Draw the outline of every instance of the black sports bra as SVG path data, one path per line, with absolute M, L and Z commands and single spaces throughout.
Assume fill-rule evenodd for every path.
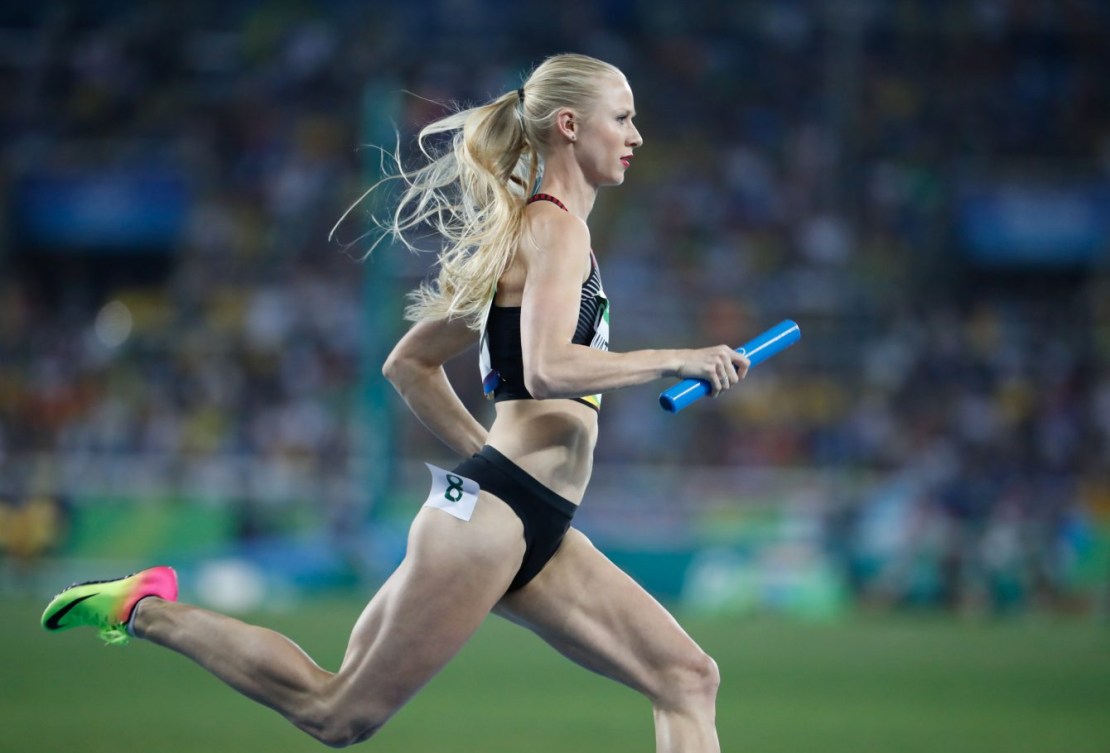
M 494 305 L 491 296 L 481 337 L 480 362 L 485 396 L 497 402 L 511 400 L 534 399 L 524 384 L 523 363 L 520 329 L 521 307 L 504 307 Z M 608 351 L 608 335 L 609 306 L 603 290 L 596 258 L 591 251 L 591 271 L 582 288 L 578 322 L 571 343 Z M 578 402 L 588 405 L 596 410 L 600 410 L 601 394 L 572 398 Z M 550 201 L 566 211 L 566 207 L 555 196 L 539 193 L 531 197 L 527 202 Z

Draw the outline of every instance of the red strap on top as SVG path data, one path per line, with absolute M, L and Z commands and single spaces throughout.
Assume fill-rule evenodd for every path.
M 537 193 L 529 198 L 526 203 L 530 204 L 537 201 L 548 201 L 555 204 L 563 210 L 569 212 L 566 206 L 557 198 L 549 194 L 543 193 Z

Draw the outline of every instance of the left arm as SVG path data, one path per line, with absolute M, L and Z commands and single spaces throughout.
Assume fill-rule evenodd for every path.
M 444 363 L 474 345 L 478 340 L 478 333 L 468 328 L 462 319 L 418 322 L 404 335 L 391 352 L 383 367 L 383 373 L 397 390 L 413 413 L 433 434 L 463 457 L 470 457 L 485 444 L 488 431 L 466 408 L 450 383 L 443 368 Z
M 646 383 L 655 379 L 671 376 L 704 379 L 710 383 L 713 397 L 737 383 L 747 373 L 748 359 L 724 344 L 693 350 L 641 350 L 621 352 L 604 351 L 572 343 L 578 317 L 584 268 L 589 262 L 589 235 L 584 222 L 552 207 L 544 218 L 537 215 L 531 229 L 536 243 L 522 245 L 522 255 L 528 267 L 521 300 L 521 340 L 525 385 L 536 399 L 577 397 Z

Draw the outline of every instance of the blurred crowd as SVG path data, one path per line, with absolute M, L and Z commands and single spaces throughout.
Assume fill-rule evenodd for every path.
M 431 2 L 38 4 L 0 12 L 0 191 L 9 208 L 0 233 L 0 499 L 174 494 L 190 499 L 255 497 L 316 505 L 337 521 L 376 503 L 365 496 L 368 455 L 378 459 L 384 431 L 394 458 L 430 459 L 443 450 L 408 419 L 367 426 L 376 405 L 400 406 L 381 386 L 379 361 L 400 327 L 401 294 L 426 273 L 428 261 L 383 245 L 364 263 L 366 208 L 358 207 L 329 242 L 330 228 L 378 173 L 378 145 L 392 150 L 395 125 L 405 151 L 415 129 L 453 103 L 478 102 L 519 85 L 521 75 L 547 54 L 573 49 L 611 60 L 630 76 L 645 142 L 623 187 L 601 194 L 592 235 L 613 309 L 615 349 L 738 343 L 784 317 L 800 322 L 803 343 L 754 372 L 739 395 L 675 418 L 653 408 L 655 385 L 606 400 L 598 467 L 644 464 L 707 467 L 813 468 L 875 479 L 850 500 L 830 494 L 822 512 L 833 552 L 859 594 L 881 600 L 954 603 L 968 572 L 987 573 L 992 597 L 1007 604 L 1067 591 L 1079 559 L 1110 515 L 1110 248 L 1069 264 L 981 261 L 959 231 L 960 191 L 965 181 L 1023 178 L 1082 183 L 1110 181 L 1110 9 L 1095 0 L 684 2 L 566 2 L 551 6 L 496 0 L 438 0 Z M 114 249 L 72 242 L 56 249 L 25 235 L 15 211 L 22 186 L 33 177 L 106 171 L 158 165 L 187 185 L 188 209 L 181 229 L 164 249 Z M 475 363 L 452 367 L 466 399 L 481 414 Z

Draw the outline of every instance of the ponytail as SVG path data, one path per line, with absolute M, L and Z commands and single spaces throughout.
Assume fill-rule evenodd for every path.
M 476 330 L 498 279 L 510 263 L 521 232 L 524 204 L 539 175 L 539 155 L 529 143 L 517 93 L 513 91 L 487 104 L 448 116 L 422 129 L 417 142 L 429 163 L 405 177 L 408 185 L 395 210 L 391 225 L 392 232 L 403 239 L 406 232 L 427 223 L 447 241 L 439 254 L 439 269 L 435 285 L 426 282 L 412 292 L 405 317 L 413 321 L 462 317 Z M 431 151 L 428 140 L 435 135 L 454 132 L 449 145 L 439 153 Z

